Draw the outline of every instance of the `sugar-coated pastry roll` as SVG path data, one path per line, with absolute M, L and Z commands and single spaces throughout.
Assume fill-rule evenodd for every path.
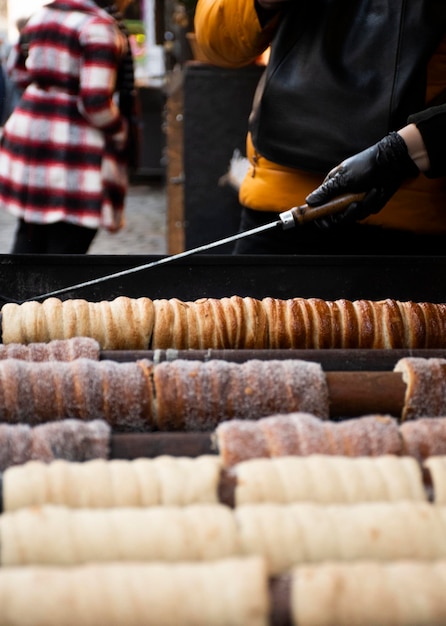
M 325 374 L 319 364 L 309 361 L 287 359 L 265 361 L 253 359 L 240 364 L 214 359 L 206 362 L 178 359 L 171 362 L 163 362 L 155 366 L 153 374 L 156 402 L 156 423 L 160 430 L 206 431 L 215 428 L 219 422 L 236 418 L 243 419 L 256 419 L 277 412 L 307 411 L 325 419 L 329 416 L 328 388 Z
M 47 362 L 37 363 L 14 359 L 0 360 L 0 413 L 4 421 L 11 423 L 25 422 L 33 425 L 54 420 L 69 418 L 84 420 L 103 419 L 115 429 L 125 431 L 141 431 L 153 429 L 152 416 L 152 389 L 150 383 L 150 376 L 153 364 L 146 360 L 121 363 L 113 361 L 94 361 L 83 357 L 69 362 Z
M 404 357 L 397 362 L 394 368 L 394 372 L 400 372 L 406 385 L 406 389 L 401 419 L 406 420 L 427 417 L 435 417 L 446 416 L 446 359 L 434 358 Z
M 391 416 L 381 415 L 370 415 L 337 422 L 321 419 L 310 413 L 299 411 L 286 414 L 271 415 L 257 420 L 245 420 L 235 419 L 223 422 L 217 426 L 213 434 L 213 439 L 222 459 L 224 467 L 230 467 L 242 461 L 252 458 L 287 456 L 293 455 L 304 456 L 312 454 L 339 455 L 354 457 L 361 456 L 398 455 L 402 453 L 403 445 L 397 420 Z
M 55 339 L 46 343 L 42 342 L 25 344 L 21 343 L 14 343 L 0 344 L 0 359 L 10 358 L 31 361 L 70 361 L 77 358 L 89 358 L 97 361 L 100 357 L 100 348 L 99 344 L 95 339 L 88 337 L 77 336 L 69 339 Z

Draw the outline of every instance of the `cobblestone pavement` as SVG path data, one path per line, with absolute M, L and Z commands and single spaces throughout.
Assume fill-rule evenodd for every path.
M 167 254 L 166 191 L 164 182 L 156 180 L 145 184 L 134 184 L 130 186 L 127 196 L 125 213 L 126 217 L 126 225 L 119 233 L 111 234 L 103 230 L 99 231 L 90 249 L 88 254 L 114 254 L 118 255 L 125 254 L 133 255 L 142 254 Z M 9 254 L 16 225 L 16 219 L 4 211 L 0 211 L 0 254 Z

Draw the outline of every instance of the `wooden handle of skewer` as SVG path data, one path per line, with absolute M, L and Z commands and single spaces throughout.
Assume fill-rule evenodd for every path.
M 361 201 L 365 198 L 365 193 L 359 193 L 355 194 L 346 194 L 338 196 L 326 203 L 319 206 L 313 207 L 306 204 L 291 209 L 291 212 L 296 223 L 300 225 L 314 220 L 338 213 L 345 209 L 352 203 Z

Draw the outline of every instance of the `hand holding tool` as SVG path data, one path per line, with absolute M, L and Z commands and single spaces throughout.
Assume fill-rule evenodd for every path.
M 419 169 L 410 156 L 404 139 L 397 132 L 392 132 L 376 144 L 348 158 L 330 171 L 321 185 L 306 197 L 310 205 L 324 203 L 344 193 L 361 190 L 365 192 L 363 201 L 359 203 L 352 203 L 345 212 L 335 213 L 318 221 L 318 226 L 325 228 L 344 222 L 360 221 L 372 214 L 377 213 L 383 208 L 405 180 L 415 177 L 419 174 Z
M 340 212 L 347 208 L 352 203 L 361 201 L 365 194 L 361 193 L 355 194 L 345 194 L 334 197 L 325 203 L 315 207 L 306 204 L 294 207 L 279 214 L 283 228 L 287 229 L 329 216 Z

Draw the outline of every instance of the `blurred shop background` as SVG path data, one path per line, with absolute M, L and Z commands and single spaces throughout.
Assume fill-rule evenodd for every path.
M 139 123 L 142 140 L 137 170 L 132 173 L 132 203 L 140 205 L 140 213 L 154 205 L 147 195 L 153 187 L 159 200 L 161 185 L 165 202 L 165 251 L 171 255 L 233 234 L 238 230 L 240 208 L 235 187 L 227 182 L 227 173 L 231 162 L 244 156 L 247 123 L 254 91 L 263 69 L 262 62 L 240 69 L 222 69 L 208 65 L 201 56 L 194 39 L 193 22 L 196 0 L 133 0 L 125 14 L 133 52 L 139 105 Z M 16 21 L 26 17 L 49 0 L 0 0 L 0 41 L 3 58 L 18 35 Z M 227 244 L 209 251 L 219 254 L 232 252 Z

